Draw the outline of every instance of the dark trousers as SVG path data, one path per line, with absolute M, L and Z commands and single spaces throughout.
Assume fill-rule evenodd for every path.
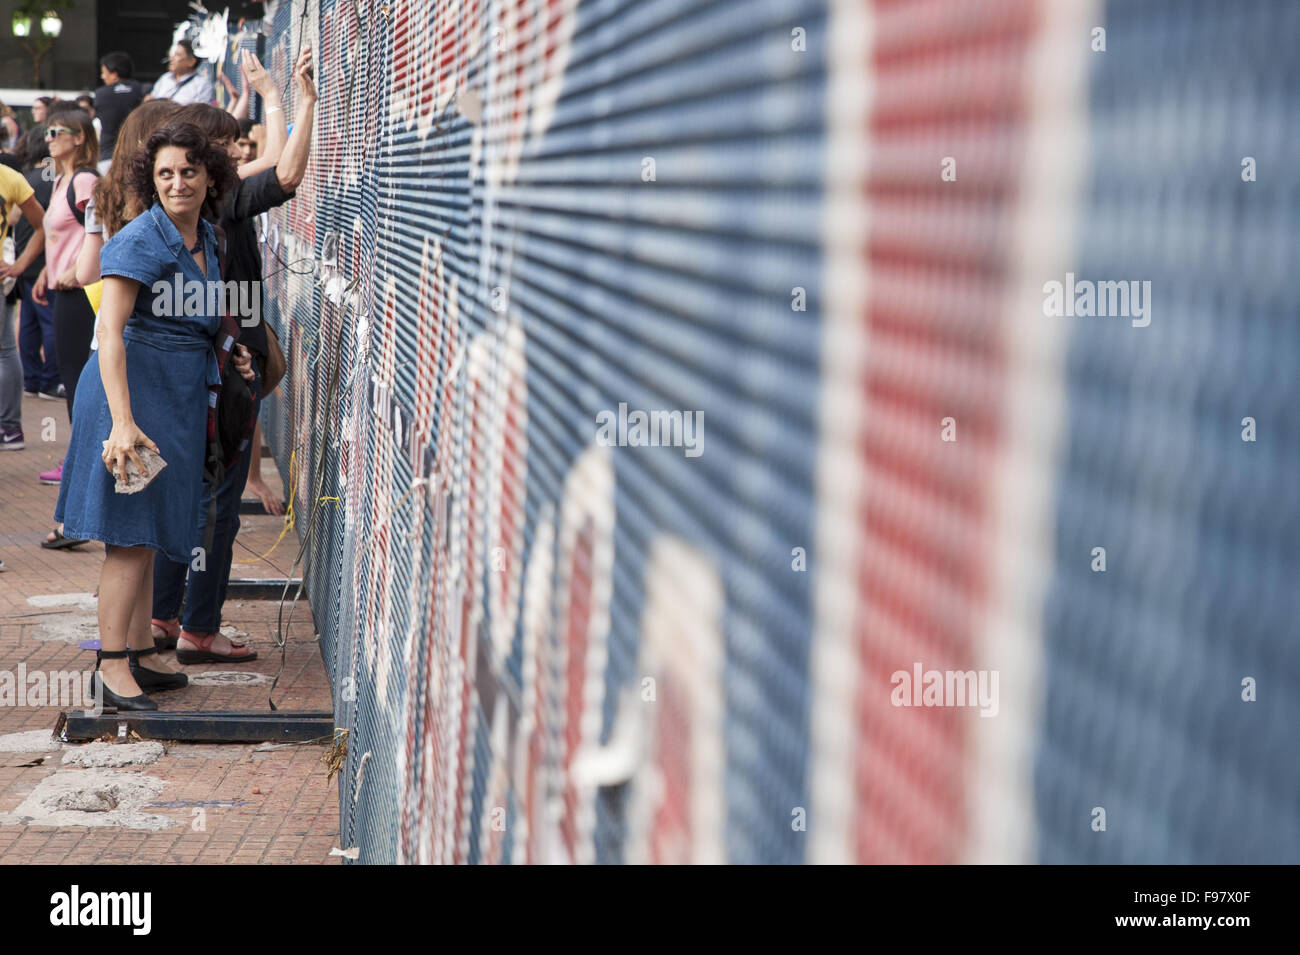
M 55 347 L 59 374 L 65 386 L 68 412 L 71 420 L 77 382 L 89 357 L 94 330 L 95 314 L 82 288 L 67 290 L 57 290 L 53 292 Z
M 56 354 L 53 303 L 41 305 L 32 298 L 33 281 L 20 279 L 17 285 L 21 303 L 19 343 L 25 390 L 54 394 L 60 383 Z
M 205 555 L 203 570 L 196 569 L 193 565 L 171 561 L 160 553 L 155 555 L 154 570 L 153 619 L 171 620 L 177 616 L 184 598 L 183 628 L 198 635 L 218 632 L 233 559 L 233 543 L 240 527 L 239 508 L 249 473 L 252 448 L 251 444 L 226 476 L 217 493 L 217 514 L 212 550 Z M 210 504 L 210 488 L 205 484 L 197 520 L 199 531 L 198 540 L 202 541 Z M 260 409 L 260 377 L 254 380 L 255 412 Z

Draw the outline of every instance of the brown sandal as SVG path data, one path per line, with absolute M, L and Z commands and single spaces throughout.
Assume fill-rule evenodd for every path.
M 151 622 L 151 635 L 156 649 L 161 651 L 176 649 L 180 628 L 179 621 L 170 621 L 153 618 Z
M 249 649 L 247 644 L 239 643 L 229 638 L 232 654 L 221 654 L 211 650 L 212 643 L 221 633 L 198 635 L 182 629 L 179 637 L 193 644 L 199 649 L 185 649 L 177 645 L 176 656 L 177 662 L 184 664 L 215 663 L 238 663 L 247 662 L 257 659 L 257 651 Z M 240 650 L 248 650 L 248 653 L 239 653 Z

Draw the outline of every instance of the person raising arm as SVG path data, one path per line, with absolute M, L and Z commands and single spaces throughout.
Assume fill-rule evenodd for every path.
M 232 562 L 232 547 L 240 526 L 239 506 L 246 483 L 272 514 L 279 510 L 279 504 L 251 466 L 258 463 L 259 442 L 255 440 L 250 454 L 242 456 L 215 492 L 216 523 L 213 540 L 204 569 L 193 568 L 187 560 L 157 560 L 154 566 L 152 635 L 162 645 L 176 645 L 179 662 L 245 662 L 257 659 L 253 648 L 234 643 L 220 633 L 221 611 Z M 252 286 L 260 317 L 262 267 L 254 223 L 256 216 L 288 201 L 306 173 L 317 93 L 312 79 L 310 50 L 304 50 L 294 71 L 299 94 L 296 127 L 277 166 L 240 181 L 229 199 L 218 207 L 218 222 L 227 237 L 227 254 L 223 279 Z M 212 106 L 186 106 L 178 117 L 201 128 L 207 140 L 234 160 L 241 154 L 236 145 L 240 126 L 229 114 Z M 238 341 L 257 357 L 256 370 L 260 372 L 254 391 L 254 417 L 262 395 L 261 379 L 266 373 L 265 361 L 270 354 L 268 330 L 263 321 L 244 322 Z M 184 619 L 177 618 L 184 606 Z
M 288 192 L 295 190 L 301 183 L 305 175 L 311 148 L 314 120 L 314 111 L 318 96 L 313 74 L 310 48 L 304 48 L 295 65 L 293 76 L 299 94 L 292 131 L 275 165 L 281 188 Z
M 242 51 L 240 64 L 245 90 L 252 89 L 262 97 L 266 141 L 259 157 L 238 167 L 238 173 L 241 179 L 247 179 L 277 165 L 288 138 L 281 95 L 273 80 L 255 55 L 250 51 Z M 304 55 L 310 62 L 310 50 L 305 48 L 297 63 L 302 64 Z

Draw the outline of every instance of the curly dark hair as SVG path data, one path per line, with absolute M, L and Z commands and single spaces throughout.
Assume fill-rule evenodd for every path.
M 205 167 L 210 181 L 210 191 L 204 202 L 201 215 L 213 221 L 217 218 L 216 207 L 235 187 L 238 181 L 235 165 L 226 152 L 211 145 L 201 130 L 191 123 L 172 122 L 151 134 L 143 147 L 132 156 L 128 185 L 145 210 L 159 200 L 154 181 L 154 170 L 157 154 L 162 148 L 173 146 L 185 150 L 186 161 Z

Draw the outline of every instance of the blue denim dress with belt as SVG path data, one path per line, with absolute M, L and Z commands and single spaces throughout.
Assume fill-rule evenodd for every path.
M 206 220 L 198 223 L 208 274 L 201 272 L 177 229 L 158 203 L 114 235 L 101 252 L 101 276 L 122 276 L 142 283 L 123 335 L 131 410 L 137 426 L 155 443 L 168 465 L 148 488 L 133 495 L 116 494 L 115 480 L 102 461 L 102 444 L 112 431 L 112 418 L 100 372 L 100 352 L 93 352 L 82 373 L 55 515 L 68 537 L 97 540 L 113 545 L 150 547 L 177 561 L 190 561 L 202 537 L 194 518 L 203 492 L 203 467 L 206 454 L 209 386 L 220 382 L 213 342 L 221 316 L 208 307 L 207 282 L 220 282 L 215 231 Z M 184 283 L 203 283 L 204 295 L 183 297 L 179 315 L 172 289 L 178 275 Z M 153 292 L 155 282 L 166 282 L 167 291 Z

